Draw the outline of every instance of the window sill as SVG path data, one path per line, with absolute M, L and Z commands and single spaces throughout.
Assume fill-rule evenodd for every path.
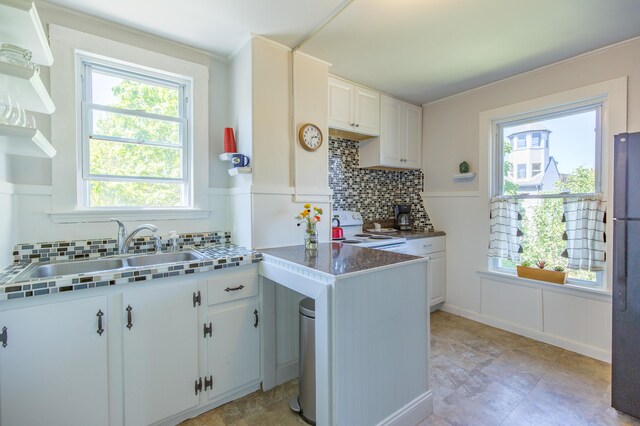
M 124 209 L 116 208 L 114 209 L 80 209 L 70 210 L 48 211 L 47 214 L 53 223 L 60 224 L 71 223 L 94 222 L 104 222 L 115 217 L 121 220 L 138 221 L 165 220 L 174 220 L 207 219 L 211 215 L 209 210 L 189 208 L 162 208 L 156 209 L 152 208 Z
M 570 284 L 555 284 L 542 281 L 521 278 L 515 275 L 493 271 L 477 271 L 478 275 L 483 278 L 526 287 L 535 288 L 583 297 L 606 301 L 611 301 L 612 293 L 606 289 L 591 288 Z

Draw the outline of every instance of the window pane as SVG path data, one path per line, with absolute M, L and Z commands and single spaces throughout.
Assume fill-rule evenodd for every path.
M 155 142 L 171 144 L 180 144 L 179 129 L 179 123 L 152 119 L 124 114 L 93 110 L 93 124 L 92 131 L 94 135 L 108 136 L 138 140 L 140 141 Z
M 504 154 L 504 173 L 503 182 L 504 194 L 526 193 L 531 194 L 542 193 L 546 194 L 569 193 L 591 193 L 596 191 L 596 133 L 598 125 L 596 109 L 568 115 L 516 125 L 506 125 L 502 127 Z M 516 165 L 516 179 L 511 178 L 509 171 Z M 534 173 L 533 165 L 540 163 L 540 173 Z M 525 141 L 528 134 L 532 139 L 531 146 L 527 147 Z M 527 176 L 527 169 L 531 169 L 531 176 Z M 522 149 L 510 149 L 515 146 Z
M 89 203 L 91 207 L 179 207 L 183 205 L 182 198 L 182 184 L 173 184 L 137 182 L 90 181 L 90 186 Z
M 182 179 L 182 166 L 181 149 L 150 146 L 135 144 L 114 142 L 95 139 L 91 139 L 89 148 L 90 154 L 90 174 L 96 175 L 133 176 Z
M 174 117 L 179 117 L 179 92 L 178 88 L 173 88 L 141 82 L 130 78 L 124 78 L 99 71 L 93 69 L 91 83 L 92 103 L 108 106 L 123 108 Z

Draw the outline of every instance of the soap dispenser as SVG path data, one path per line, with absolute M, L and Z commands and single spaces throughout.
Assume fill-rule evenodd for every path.
M 178 251 L 178 243 L 179 237 L 176 231 L 172 229 L 168 238 L 169 239 L 170 249 L 173 252 Z

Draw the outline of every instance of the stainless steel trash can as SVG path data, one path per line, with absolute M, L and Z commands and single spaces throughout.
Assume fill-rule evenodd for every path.
M 315 300 L 311 298 L 305 298 L 299 304 L 299 397 L 300 415 L 306 422 L 315 425 L 316 417 L 316 390 L 315 361 Z

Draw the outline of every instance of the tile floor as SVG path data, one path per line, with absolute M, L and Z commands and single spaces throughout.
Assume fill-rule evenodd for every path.
M 434 394 L 434 413 L 421 425 L 545 425 L 571 426 L 588 425 L 640 425 L 640 420 L 618 413 L 609 406 L 610 392 L 610 365 L 587 357 L 443 312 L 439 311 L 432 314 L 432 386 Z M 297 381 L 293 380 L 267 392 L 259 391 L 184 422 L 183 426 L 255 426 L 303 425 L 302 420 L 288 409 L 288 399 L 297 393 Z

